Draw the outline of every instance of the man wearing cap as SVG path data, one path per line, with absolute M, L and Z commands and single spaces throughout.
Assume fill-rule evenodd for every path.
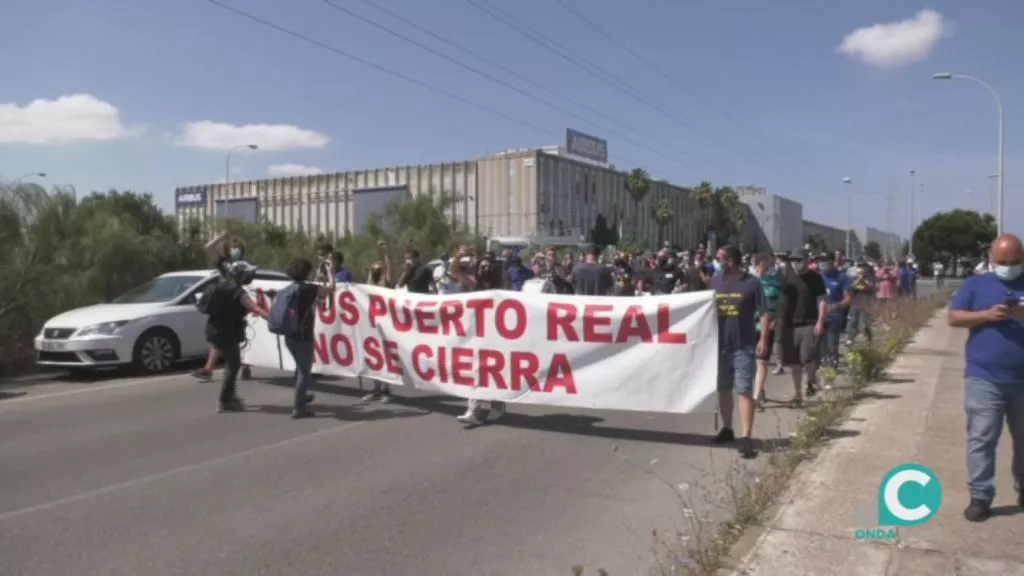
M 781 351 L 780 363 L 791 368 L 794 390 L 794 403 L 799 405 L 803 399 L 802 379 L 805 371 L 807 375 L 806 390 L 808 397 L 816 393 L 814 382 L 819 358 L 819 340 L 824 333 L 826 316 L 825 299 L 827 292 L 824 279 L 818 271 L 813 254 L 807 251 L 800 257 L 797 266 L 787 267 L 782 278 L 782 296 L 778 304 L 778 317 L 776 323 Z

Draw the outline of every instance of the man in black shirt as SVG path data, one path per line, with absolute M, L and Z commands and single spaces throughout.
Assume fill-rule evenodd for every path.
M 806 390 L 808 397 L 816 393 L 814 384 L 819 356 L 819 340 L 825 329 L 825 299 L 827 292 L 824 280 L 819 272 L 808 266 L 814 256 L 806 254 L 796 269 L 787 267 L 782 278 L 782 296 L 779 300 L 777 326 L 781 352 L 780 363 L 790 367 L 795 391 L 794 402 L 800 404 L 803 398 L 801 383 L 803 372 L 807 373 Z
M 426 294 L 431 292 L 431 284 L 433 280 L 433 274 L 431 269 L 421 263 L 419 251 L 413 248 L 408 248 L 405 252 L 405 270 L 398 284 L 399 287 L 404 286 L 407 288 L 408 292 Z
M 615 283 L 612 268 L 599 263 L 601 248 L 595 245 L 591 245 L 586 248 L 585 262 L 577 265 L 573 271 L 573 282 L 575 294 L 582 295 L 608 296 L 614 295 Z

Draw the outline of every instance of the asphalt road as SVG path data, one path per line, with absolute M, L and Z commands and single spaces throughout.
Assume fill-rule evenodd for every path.
M 198 383 L 187 375 L 78 381 L 47 379 L 0 385 L 0 572 L 3 576 L 316 575 L 345 576 L 565 575 L 574 564 L 606 568 L 615 576 L 644 570 L 665 546 L 676 547 L 673 529 L 689 527 L 687 508 L 720 515 L 726 475 L 753 473 L 758 461 L 738 461 L 733 449 L 710 446 L 714 416 L 559 410 L 512 405 L 506 422 L 467 430 L 453 419 L 465 406 L 455 399 L 396 391 L 407 397 L 391 405 L 363 404 L 357 382 L 322 379 L 317 385 L 316 419 L 290 420 L 291 380 L 278 373 L 257 370 L 254 380 L 241 385 L 250 410 L 240 414 L 216 414 L 216 383 Z M 798 411 L 780 405 L 758 415 L 757 436 L 768 439 L 786 438 Z M 769 379 L 769 398 L 788 399 L 792 391 L 788 375 Z

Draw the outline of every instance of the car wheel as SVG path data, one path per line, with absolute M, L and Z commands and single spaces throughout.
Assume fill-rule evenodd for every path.
M 136 369 L 144 373 L 153 374 L 163 372 L 171 368 L 178 359 L 179 349 L 177 339 L 171 330 L 164 329 L 154 329 L 146 332 L 141 336 L 136 343 L 134 351 L 134 365 Z

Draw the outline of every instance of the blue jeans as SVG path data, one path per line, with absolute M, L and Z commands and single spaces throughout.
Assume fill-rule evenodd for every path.
M 839 346 L 843 335 L 844 327 L 843 317 L 829 317 L 826 322 L 825 336 L 821 340 L 821 365 L 828 367 L 837 368 L 839 360 Z
M 296 367 L 296 381 L 294 401 L 294 408 L 300 410 L 306 408 L 306 397 L 312 384 L 312 369 L 314 350 L 314 345 L 312 341 L 304 341 L 286 337 L 285 343 L 288 350 L 293 357 Z
M 851 341 L 856 341 L 860 331 L 862 330 L 870 342 L 872 335 L 870 323 L 871 319 L 866 311 L 858 305 L 850 308 L 847 324 L 847 338 Z
M 755 346 L 751 346 L 732 351 L 720 351 L 717 386 L 719 390 L 732 390 L 735 394 L 744 395 L 752 395 L 757 364 Z
M 968 377 L 965 383 L 965 408 L 968 424 L 967 461 L 971 499 L 992 503 L 995 493 L 996 451 L 1005 420 L 1010 432 L 1013 456 L 1011 466 L 1015 489 L 1019 494 L 1024 486 L 1024 381 L 1015 384 L 997 385 L 978 378 Z

